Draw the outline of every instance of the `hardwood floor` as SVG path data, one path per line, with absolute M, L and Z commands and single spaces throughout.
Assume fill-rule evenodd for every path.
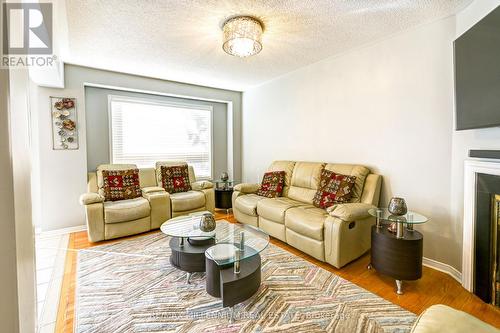
M 284 249 L 321 267 L 354 283 L 373 293 L 414 313 L 419 314 L 433 304 L 444 304 L 469 313 L 482 320 L 500 328 L 500 310 L 491 305 L 484 303 L 476 296 L 467 291 L 456 281 L 446 274 L 427 267 L 423 268 L 423 276 L 420 280 L 412 282 L 404 282 L 404 295 L 396 295 L 395 290 L 395 284 L 393 279 L 380 275 L 374 270 L 368 270 L 366 267 L 369 262 L 369 253 L 341 269 L 337 269 L 330 265 L 317 260 L 276 239 L 272 239 L 271 243 Z M 56 325 L 56 332 L 73 333 L 76 278 L 76 262 L 78 250 L 119 241 L 123 239 L 94 243 L 89 242 L 86 232 L 77 232 L 70 235 Z M 216 218 L 236 222 L 232 214 L 217 213 Z

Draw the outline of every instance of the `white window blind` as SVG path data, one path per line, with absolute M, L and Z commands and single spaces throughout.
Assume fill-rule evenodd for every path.
M 117 96 L 109 96 L 111 140 L 111 159 L 113 164 L 130 163 L 135 164 L 139 167 L 153 167 L 157 161 L 174 160 L 184 160 L 194 167 L 197 178 L 204 179 L 212 178 L 212 106 L 183 104 Z

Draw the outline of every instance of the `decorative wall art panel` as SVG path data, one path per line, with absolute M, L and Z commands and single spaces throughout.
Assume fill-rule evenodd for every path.
M 79 149 L 78 136 L 77 111 L 76 106 L 76 98 L 50 97 L 52 118 L 52 126 L 53 148 L 55 150 L 75 150 Z

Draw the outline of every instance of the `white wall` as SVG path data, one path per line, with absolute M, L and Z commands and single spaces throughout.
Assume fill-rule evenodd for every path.
M 392 195 L 405 197 L 410 208 L 432 218 L 430 222 L 417 228 L 425 233 L 424 250 L 425 256 L 460 268 L 460 256 L 461 230 L 451 215 L 450 207 L 453 99 L 453 87 L 452 42 L 455 36 L 455 19 L 451 17 L 401 33 L 387 39 L 322 61 L 303 68 L 244 93 L 243 100 L 243 173 L 245 181 L 258 181 L 266 167 L 273 159 L 305 160 L 361 164 L 384 176 L 382 207 Z
M 44 231 L 80 226 L 85 223 L 84 209 L 78 203 L 79 196 L 86 191 L 87 169 L 87 163 L 85 97 L 84 85 L 88 83 L 114 87 L 140 90 L 223 101 L 230 101 L 232 109 L 231 124 L 231 144 L 228 153 L 228 168 L 230 163 L 235 179 L 241 179 L 241 139 L 240 135 L 241 117 L 241 93 L 237 92 L 180 83 L 137 76 L 71 65 L 65 65 L 65 89 L 57 89 L 40 87 L 32 83 L 31 87 L 31 98 L 32 116 L 35 150 L 33 184 L 34 192 L 33 196 L 34 218 L 38 226 Z M 52 150 L 50 96 L 59 97 L 73 97 L 77 99 L 79 150 Z

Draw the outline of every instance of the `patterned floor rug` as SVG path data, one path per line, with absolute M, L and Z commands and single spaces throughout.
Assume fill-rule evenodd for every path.
M 168 244 L 169 238 L 160 232 L 132 239 L 79 251 L 78 262 L 75 313 L 75 332 L 274 332 L 408 332 L 415 319 L 415 315 L 365 290 L 274 245 L 270 245 L 262 254 L 262 284 L 258 292 L 251 298 L 235 307 L 236 322 L 229 324 L 229 310 L 223 308 L 220 300 L 209 296 L 205 291 L 205 274 L 195 274 L 191 279 L 191 284 L 186 284 L 186 274 L 172 267 L 169 262 L 170 250 Z

